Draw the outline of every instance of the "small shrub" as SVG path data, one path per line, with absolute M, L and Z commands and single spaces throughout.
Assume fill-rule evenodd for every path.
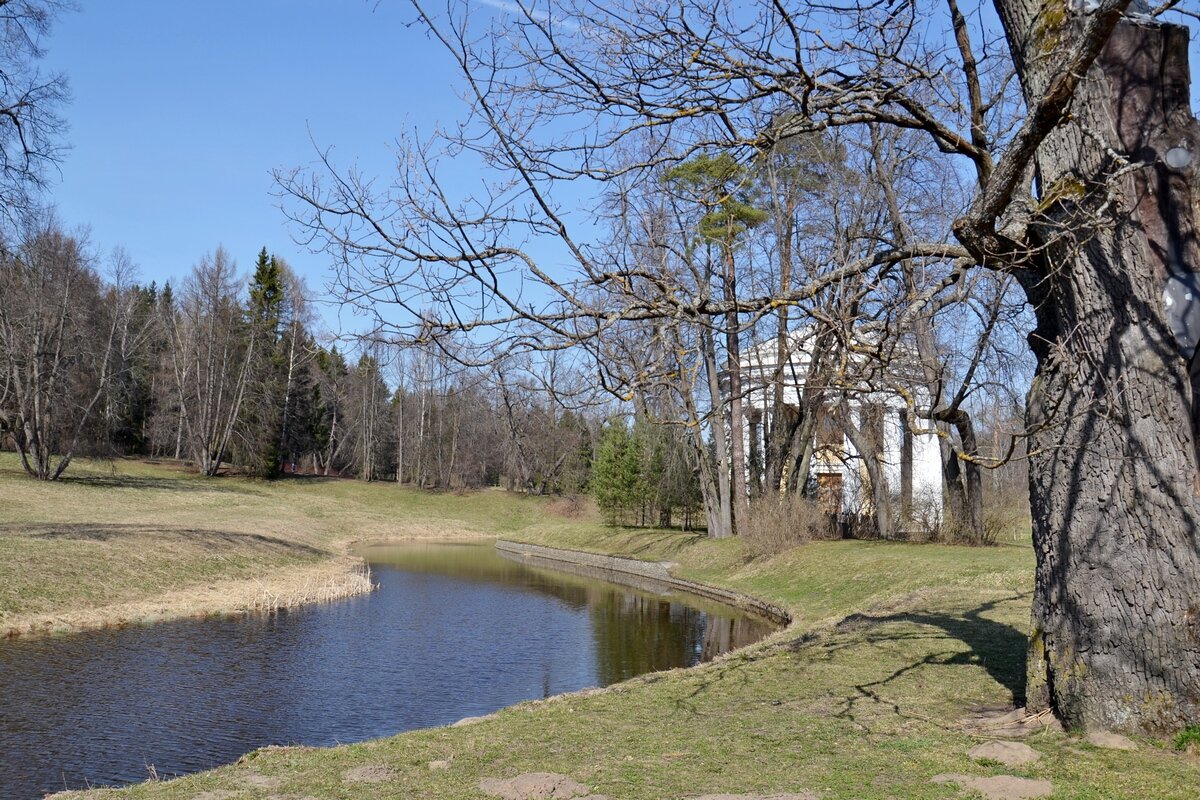
M 584 497 L 576 493 L 570 493 L 561 496 L 552 501 L 549 505 L 549 510 L 556 515 L 570 519 L 576 519 L 582 516 L 586 507 L 586 502 Z
M 757 498 L 750 503 L 748 514 L 739 526 L 739 532 L 744 542 L 747 554 L 751 558 L 778 554 L 815 539 L 826 539 L 835 537 L 832 516 L 822 510 L 816 502 L 793 492 L 783 496 L 771 495 Z
M 915 541 L 942 541 L 947 535 L 947 523 L 944 512 L 942 498 L 939 493 L 935 494 L 931 491 L 923 491 L 915 494 L 912 500 L 909 525 L 911 539 Z M 899 507 L 898 501 L 894 507 Z
M 982 530 L 976 534 L 967 520 L 958 518 L 948 506 L 940 523 L 931 535 L 931 540 L 951 544 L 978 546 L 994 546 L 1000 544 L 1017 544 L 1030 542 L 1031 521 L 1027 493 L 1011 490 L 994 492 L 985 486 L 983 493 Z
M 1175 749 L 1180 751 L 1200 749 L 1200 725 L 1190 725 L 1185 728 L 1174 736 L 1174 743 Z
M 991 492 L 985 491 L 984 496 L 983 523 L 985 544 L 1028 543 L 1031 533 L 1031 518 L 1027 491 L 1011 491 Z

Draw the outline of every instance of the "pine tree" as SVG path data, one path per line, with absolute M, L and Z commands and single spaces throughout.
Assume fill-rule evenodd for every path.
M 252 322 L 262 333 L 267 334 L 272 338 L 277 338 L 284 291 L 281 272 L 278 261 L 274 255 L 270 255 L 264 246 L 258 255 L 255 272 L 251 280 L 249 306 Z
M 605 428 L 598 446 L 593 464 L 590 486 L 592 495 L 601 511 L 612 525 L 617 525 L 635 515 L 640 508 L 646 493 L 643 471 L 643 448 L 640 439 L 631 434 L 623 419 L 612 419 Z
M 311 405 L 310 429 L 312 433 L 316 466 L 322 474 L 341 473 L 347 462 L 343 454 L 348 438 L 346 434 L 347 425 L 344 406 L 349 389 L 349 369 L 343 356 L 335 346 L 328 350 L 321 348 L 317 350 L 313 364 L 315 381 Z

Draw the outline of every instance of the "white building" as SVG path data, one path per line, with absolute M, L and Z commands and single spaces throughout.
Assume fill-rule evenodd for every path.
M 896 499 L 894 510 L 909 509 L 915 520 L 940 521 L 942 506 L 942 464 L 939 438 L 922 419 L 916 426 L 908 424 L 909 406 L 899 393 L 859 386 L 848 393 L 847 404 L 859 430 L 864 432 L 867 440 L 878 443 L 875 456 L 891 495 Z M 774 338 L 750 347 L 741 358 L 747 430 L 743 432 L 747 453 L 766 452 L 766 447 L 751 446 L 752 437 L 763 437 L 770 428 L 776 379 L 782 382 L 785 404 L 798 411 L 801 406 L 801 394 L 809 379 L 814 336 L 813 328 L 803 328 L 789 335 L 790 359 L 780 368 L 777 342 Z M 817 483 L 819 497 L 828 510 L 857 515 L 871 509 L 871 491 L 864 459 L 831 413 L 817 432 L 811 472 Z M 827 395 L 842 397 L 841 389 L 829 388 Z

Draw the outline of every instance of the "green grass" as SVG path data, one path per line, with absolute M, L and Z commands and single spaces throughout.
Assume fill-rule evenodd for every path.
M 929 782 L 938 773 L 1009 774 L 1052 780 L 1056 798 L 1192 798 L 1200 781 L 1200 760 L 1163 742 L 1142 741 L 1138 752 L 1105 751 L 1062 733 L 1040 732 L 1026 740 L 1043 758 L 1027 768 L 972 763 L 965 753 L 984 736 L 964 722 L 974 709 L 1007 707 L 1022 696 L 1032 557 L 1028 546 L 977 548 L 861 542 L 818 542 L 769 558 L 747 561 L 737 541 L 714 542 L 691 534 L 606 529 L 591 518 L 563 519 L 543 501 L 488 491 L 464 496 L 427 494 L 350 482 L 288 482 L 206 481 L 150 466 L 121 464 L 118 485 L 105 487 L 82 470 L 78 481 L 55 487 L 33 486 L 0 467 L 0 519 L 19 527 L 56 522 L 122 525 L 198 526 L 271 537 L 328 551 L 354 539 L 460 531 L 486 533 L 557 546 L 675 561 L 683 576 L 748 592 L 791 610 L 797 623 L 787 632 L 705 667 L 648 675 L 599 693 L 583 693 L 515 706 L 473 726 L 415 731 L 390 738 L 329 749 L 270 748 L 249 754 L 237 764 L 182 778 L 96 794 L 124 798 L 481 798 L 479 780 L 536 771 L 563 772 L 616 800 L 679 798 L 711 792 L 770 793 L 810 790 L 826 799 L 959 798 L 958 788 Z M 386 767 L 391 779 L 379 784 L 346 782 L 346 771 L 363 766 Z M 51 568 L 55 545 L 77 558 L 80 541 L 42 540 L 41 570 Z M 9 508 L 13 488 L 48 500 L 38 507 Z M 246 564 L 268 565 L 278 554 L 248 555 Z M 57 601 L 80 602 L 83 590 L 67 589 Z M 449 769 L 431 770 L 428 762 L 448 759 Z M 0 587 L 14 568 L 6 557 Z
M 229 581 L 255 581 L 288 567 L 317 567 L 344 553 L 351 542 L 360 539 L 508 534 L 534 524 L 546 505 L 496 491 L 461 495 L 425 493 L 395 486 L 334 479 L 299 479 L 270 482 L 203 478 L 179 469 L 131 461 L 74 463 L 61 482 L 43 483 L 25 477 L 14 454 L 0 452 L 0 631 L 35 617 L 61 617 L 68 622 L 86 618 L 87 611 L 119 604 L 153 603 L 156 598 Z
M 1174 745 L 1177 750 L 1184 751 L 1190 748 L 1195 748 L 1200 747 L 1200 725 L 1190 725 L 1176 735 L 1173 740 Z
M 637 558 L 676 562 L 676 574 L 696 581 L 717 584 L 769 600 L 789 609 L 798 623 L 810 625 L 840 617 L 878 601 L 932 587 L 971 586 L 1009 592 L 1029 592 L 1033 563 L 1032 548 L 1015 546 L 984 548 L 863 541 L 818 542 L 769 558 L 747 561 L 740 543 L 734 539 L 711 541 L 698 534 L 612 529 L 571 528 L 564 525 L 541 525 L 514 536 L 523 541 Z

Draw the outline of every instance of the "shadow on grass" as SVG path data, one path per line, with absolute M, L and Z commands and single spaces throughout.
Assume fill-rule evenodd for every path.
M 843 642 L 829 641 L 825 649 L 834 651 L 866 644 L 925 641 L 929 643 L 928 652 L 918 659 L 895 669 L 880 679 L 853 685 L 854 692 L 845 697 L 837 716 L 857 722 L 856 707 L 863 701 L 890 707 L 896 715 L 909 716 L 897 703 L 884 697 L 881 690 L 908 675 L 927 667 L 974 666 L 984 668 L 990 677 L 1010 692 L 1014 706 L 1024 705 L 1026 684 L 1025 678 L 1027 635 L 1012 626 L 986 618 L 984 614 L 1004 603 L 1027 599 L 1029 595 L 1019 594 L 983 603 L 960 614 L 916 611 L 882 615 L 856 614 L 846 618 L 835 628 L 835 634 L 853 634 L 853 640 Z M 967 645 L 968 650 L 938 648 L 938 642 L 945 643 L 948 638 Z M 884 627 L 904 623 L 921 627 L 897 630 Z
M 245 494 L 253 494 L 253 488 L 217 479 L 202 480 L 190 477 L 168 478 L 114 474 L 81 474 L 73 475 L 66 473 L 60 480 L 63 484 L 86 486 L 104 489 L 147 490 L 159 490 L 186 493 L 217 492 Z
M 706 538 L 706 534 L 692 531 L 655 531 L 645 528 L 622 527 L 621 529 L 626 535 L 623 541 L 623 552 L 628 555 L 639 556 L 656 549 L 663 554 L 673 554 L 678 553 Z
M 1028 598 L 1029 594 L 1018 594 L 984 603 L 961 614 L 926 612 L 906 612 L 877 616 L 869 614 L 853 614 L 837 625 L 839 633 L 891 623 L 907 623 L 939 629 L 945 636 L 959 641 L 969 648 L 966 652 L 957 651 L 934 663 L 947 664 L 971 664 L 983 667 L 994 680 L 1010 691 L 1018 704 L 1023 704 L 1025 695 L 1027 635 L 1010 625 L 989 619 L 984 615 L 1004 603 L 1018 601 Z M 877 683 L 884 684 L 937 656 L 932 653 L 922 661 L 904 668 Z M 906 634 L 893 637 L 885 636 L 868 638 L 902 638 Z
M 181 528 L 128 524 L 66 523 L 12 523 L 0 525 L 0 537 L 9 536 L 47 540 L 72 540 L 102 542 L 139 538 L 147 539 L 147 547 L 172 542 L 182 542 L 212 550 L 226 550 L 230 548 L 248 549 L 262 553 L 316 556 L 326 554 L 321 550 L 306 544 L 264 535 L 194 528 Z

